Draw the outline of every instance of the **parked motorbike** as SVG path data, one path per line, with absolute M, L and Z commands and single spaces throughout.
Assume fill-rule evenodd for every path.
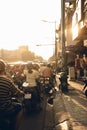
M 65 72 L 61 72 L 59 79 L 60 80 L 59 89 L 60 90 L 64 93 L 68 92 L 68 83 L 67 79 L 68 77 L 66 73 Z
M 38 88 L 36 87 L 30 87 L 28 83 L 24 82 L 23 85 L 23 90 L 25 94 L 23 102 L 23 105 L 26 111 L 29 112 L 39 109 L 40 111 L 41 107 L 41 103 L 40 96 L 38 90 Z

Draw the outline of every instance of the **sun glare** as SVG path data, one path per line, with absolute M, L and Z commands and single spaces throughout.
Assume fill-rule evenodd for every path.
M 41 47 L 37 47 L 36 44 L 49 44 L 53 43 L 55 35 L 54 33 L 55 31 L 55 27 L 54 23 L 49 23 L 49 22 L 57 20 L 57 21 L 59 20 L 60 22 L 60 1 L 56 0 L 52 1 L 48 0 L 36 0 L 38 1 L 32 0 L 14 0 L 16 1 L 8 0 L 2 0 L 4 1 L 0 1 L 0 49 L 4 48 L 2 49 L 12 50 L 20 48 L 18 47 L 24 45 L 28 45 L 30 50 L 35 52 L 35 53 L 40 55 L 47 59 L 49 57 L 53 54 L 53 47 L 51 46 Z M 45 23 L 41 21 L 44 20 L 48 21 L 48 23 Z
M 78 35 L 78 25 L 76 25 L 76 26 L 72 28 L 73 39 L 75 39 Z

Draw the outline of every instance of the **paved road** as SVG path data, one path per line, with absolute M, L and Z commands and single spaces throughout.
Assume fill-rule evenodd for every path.
M 36 111 L 27 113 L 24 111 L 22 119 L 19 130 L 37 130 L 35 129 L 39 130 L 43 130 L 42 129 L 44 123 L 44 121 L 45 115 L 44 117 L 45 113 L 46 105 L 46 101 L 44 101 L 43 104 L 43 109 L 40 111 Z
M 25 114 L 27 113 L 23 114 L 22 120 L 20 125 L 19 130 L 50 130 L 51 127 L 51 130 L 52 130 L 54 125 L 53 122 L 54 124 L 53 115 L 53 106 L 47 103 L 47 99 L 45 96 L 43 103 L 43 109 L 41 111 L 37 111 L 33 113 Z

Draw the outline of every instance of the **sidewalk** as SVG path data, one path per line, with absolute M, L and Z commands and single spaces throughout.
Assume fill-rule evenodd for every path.
M 70 86 L 69 87 L 69 92 L 66 94 L 61 94 L 58 90 L 58 92 L 53 102 L 54 110 L 55 127 L 55 130 L 87 130 L 87 99 L 82 91 L 83 85 L 82 83 L 73 81 L 69 81 Z

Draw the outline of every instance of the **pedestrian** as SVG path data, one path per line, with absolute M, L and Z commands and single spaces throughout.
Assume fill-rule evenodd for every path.
M 75 69 L 76 79 L 79 79 L 80 77 L 80 73 L 81 65 L 81 61 L 79 55 L 77 53 L 75 60 Z
M 83 54 L 82 62 L 82 66 L 84 75 L 84 79 L 87 75 L 87 58 L 85 54 Z

